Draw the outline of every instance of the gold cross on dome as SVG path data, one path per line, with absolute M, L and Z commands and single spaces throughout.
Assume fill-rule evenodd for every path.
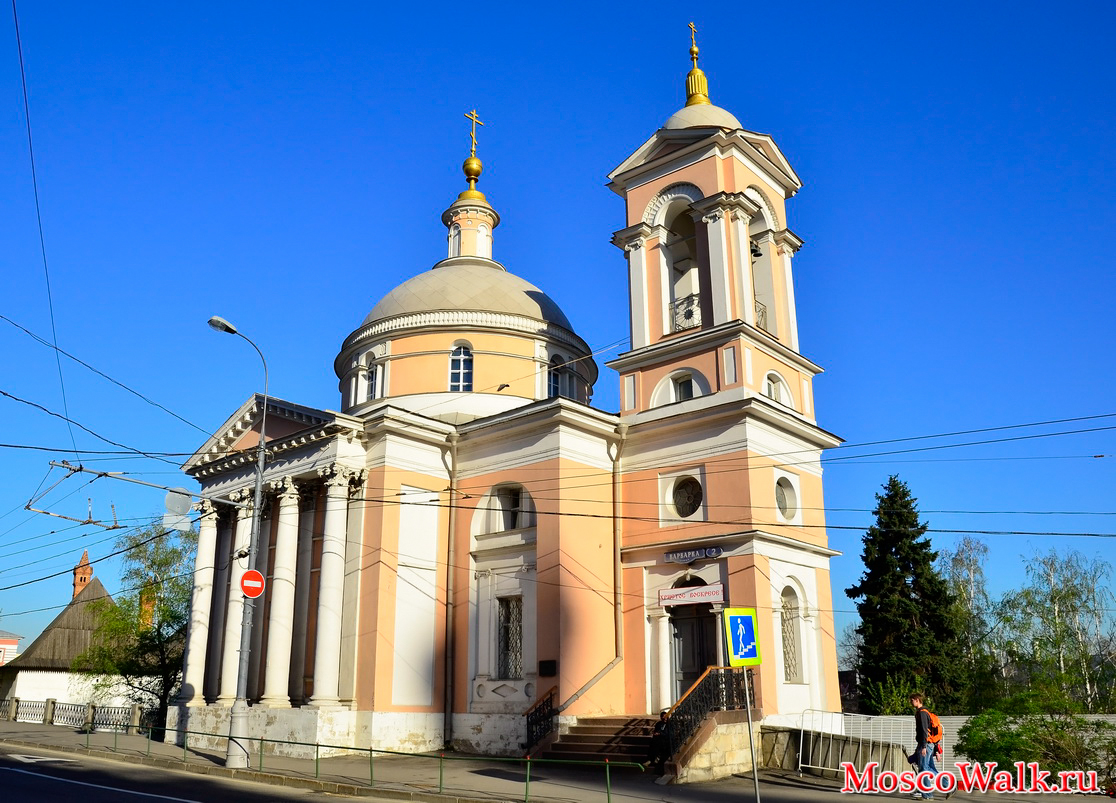
M 696 27 L 694 23 L 690 22 L 688 26 L 691 31 L 691 41 L 692 47 L 696 47 Z
M 476 156 L 476 127 L 478 124 L 484 126 L 483 122 L 479 120 L 475 109 L 470 112 L 464 114 L 464 116 L 472 121 L 471 138 L 471 156 Z

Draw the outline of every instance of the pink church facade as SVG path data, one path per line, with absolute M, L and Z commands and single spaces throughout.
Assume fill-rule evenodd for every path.
M 524 713 L 551 693 L 562 720 L 608 714 L 645 715 L 673 705 L 707 667 L 725 664 L 720 609 L 755 607 L 764 659 L 756 678 L 757 703 L 767 721 L 791 723 L 806 709 L 840 711 L 823 489 L 820 454 L 840 441 L 816 423 L 811 382 L 822 369 L 799 352 L 792 263 L 801 241 L 787 226 L 787 202 L 802 185 L 771 137 L 745 130 L 732 114 L 711 104 L 694 49 L 685 105 L 610 175 L 610 186 L 626 203 L 616 268 L 628 270 L 632 348 L 609 363 L 620 383 L 622 410 L 607 413 L 588 404 L 599 373 L 590 349 L 552 299 L 493 259 L 498 214 L 477 186 L 482 168 L 475 154 L 464 164 L 469 187 L 446 209 L 447 257 L 385 295 L 343 342 L 334 365 L 341 395 L 337 412 L 267 400 L 267 457 L 258 568 L 268 579 L 268 592 L 254 608 L 248 695 L 256 735 L 396 750 L 464 749 L 513 755 L 527 748 Z M 178 724 L 196 731 L 225 731 L 235 692 L 245 559 L 263 397 L 246 401 L 184 467 L 212 501 L 203 502 L 192 616 Z

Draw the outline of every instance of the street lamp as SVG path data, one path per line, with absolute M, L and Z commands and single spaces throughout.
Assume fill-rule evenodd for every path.
M 227 747 L 226 768 L 246 768 L 248 764 L 248 713 L 247 692 L 253 601 L 242 595 L 242 620 L 236 698 L 230 711 L 230 729 Z M 234 325 L 219 316 L 212 316 L 207 324 L 216 331 L 236 335 L 244 339 L 257 351 L 263 364 L 265 383 L 259 438 L 257 448 L 257 464 L 248 551 L 248 567 L 255 565 L 258 547 L 265 459 L 265 435 L 268 395 L 268 372 L 266 360 L 256 343 L 238 331 Z M 244 554 L 238 554 L 236 558 L 244 558 Z

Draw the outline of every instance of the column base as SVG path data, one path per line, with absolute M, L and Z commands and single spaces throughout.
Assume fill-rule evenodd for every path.
M 278 709 L 287 709 L 292 708 L 289 698 L 265 698 L 260 699 L 256 704 L 257 706 L 265 708 Z
M 339 709 L 343 707 L 339 698 L 320 698 L 314 697 L 302 708 L 315 709 Z

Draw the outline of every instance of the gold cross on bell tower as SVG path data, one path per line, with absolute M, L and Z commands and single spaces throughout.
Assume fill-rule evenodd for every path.
M 467 113 L 464 116 L 472 121 L 472 126 L 470 134 L 471 138 L 471 156 L 476 156 L 476 127 L 478 124 L 484 126 L 483 122 L 479 120 L 475 109 Z

